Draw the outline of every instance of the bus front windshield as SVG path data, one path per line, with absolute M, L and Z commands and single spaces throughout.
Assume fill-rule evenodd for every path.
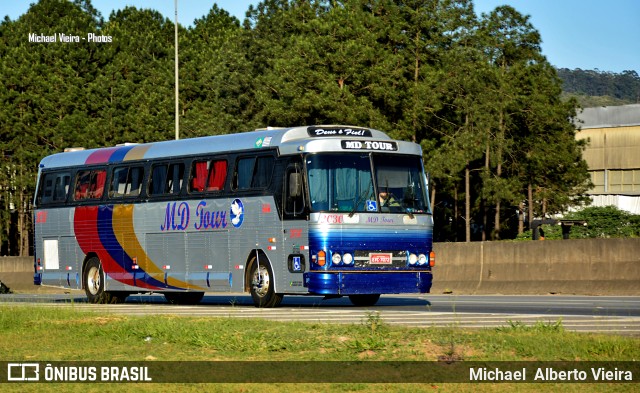
M 420 158 L 413 156 L 394 156 L 378 154 L 316 154 L 307 156 L 306 161 L 310 199 L 312 211 L 366 212 L 407 213 L 428 213 L 427 191 Z

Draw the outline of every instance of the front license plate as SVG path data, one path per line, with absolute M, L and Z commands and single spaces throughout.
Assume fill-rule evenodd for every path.
M 369 256 L 370 264 L 377 265 L 388 265 L 392 264 L 392 254 L 388 253 L 370 253 Z

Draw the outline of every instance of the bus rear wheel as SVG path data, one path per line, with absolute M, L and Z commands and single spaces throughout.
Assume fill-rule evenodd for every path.
M 100 260 L 96 257 L 92 257 L 87 262 L 84 269 L 84 287 L 89 303 L 120 303 L 124 301 L 128 295 L 128 293 L 110 292 L 104 290 L 105 281 L 104 278 L 104 272 Z
M 254 257 L 249 276 L 250 282 L 250 292 L 255 306 L 268 308 L 277 307 L 281 302 L 284 295 L 275 293 L 274 286 L 274 278 L 272 270 L 268 263 L 258 263 Z
M 360 307 L 366 307 L 375 305 L 380 298 L 380 294 L 367 294 L 365 295 L 349 295 L 349 299 L 353 305 Z

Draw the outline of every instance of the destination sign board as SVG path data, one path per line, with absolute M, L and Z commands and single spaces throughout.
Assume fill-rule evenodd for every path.
M 367 150 L 390 151 L 397 151 L 398 149 L 397 143 L 392 141 L 387 141 L 347 140 L 342 140 L 341 143 L 342 148 L 346 150 Z
M 343 136 L 350 137 L 372 137 L 372 133 L 369 129 L 353 127 L 337 127 L 333 126 L 329 127 L 324 127 L 312 126 L 307 129 L 309 137 L 339 137 Z

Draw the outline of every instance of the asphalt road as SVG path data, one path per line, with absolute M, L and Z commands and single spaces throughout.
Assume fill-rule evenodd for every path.
M 0 295 L 0 303 L 27 303 L 50 307 L 72 307 L 103 313 L 117 313 L 131 315 L 175 315 L 215 317 L 257 318 L 282 321 L 302 321 L 320 323 L 362 323 L 374 312 L 387 324 L 423 327 L 445 327 L 490 328 L 520 324 L 530 325 L 538 323 L 553 324 L 561 322 L 564 329 L 583 332 L 596 332 L 640 336 L 640 297 L 606 296 L 576 296 L 554 295 L 537 296 L 477 295 L 384 295 L 376 306 L 367 308 L 353 307 L 347 298 L 325 300 L 316 296 L 286 296 L 281 306 L 274 309 L 260 309 L 253 306 L 250 296 L 213 293 L 207 293 L 200 305 L 190 306 L 167 305 L 162 295 L 131 295 L 124 304 L 112 305 L 100 305 L 88 304 L 82 292 L 73 291 L 65 294 L 10 294 Z

